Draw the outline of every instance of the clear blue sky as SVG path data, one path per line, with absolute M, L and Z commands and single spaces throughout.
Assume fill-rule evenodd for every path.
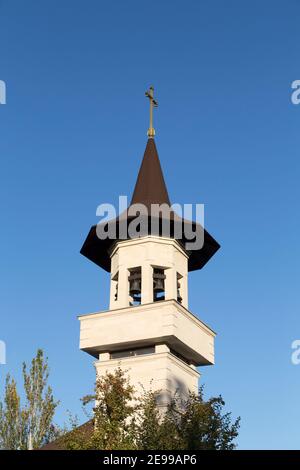
M 103 202 L 116 202 L 119 194 L 131 194 L 146 142 L 149 108 L 143 93 L 150 84 L 154 84 L 159 105 L 155 117 L 156 141 L 171 199 L 179 203 L 205 203 L 207 228 L 223 247 L 203 270 L 190 274 L 190 309 L 219 333 L 216 342 L 216 366 L 201 370 L 208 395 L 222 393 L 229 410 L 243 418 L 238 444 L 240 448 L 300 448 L 300 366 L 291 365 L 291 341 L 300 338 L 299 299 L 299 143 L 300 107 L 291 104 L 291 81 L 300 79 L 299 38 L 300 3 L 295 0 L 209 1 L 66 1 L 0 0 L 0 79 L 7 83 L 7 104 L 0 107 L 0 191 L 1 217 L 0 250 L 1 261 L 0 338 L 7 342 L 7 365 L 0 367 L 0 386 L 7 371 L 20 378 L 19 370 L 22 360 L 29 361 L 39 346 L 47 352 L 51 368 L 51 383 L 62 404 L 57 416 L 58 423 L 65 420 L 65 409 L 80 413 L 79 398 L 92 390 L 94 379 L 93 359 L 79 350 L 79 325 L 76 315 L 108 308 L 108 275 L 78 253 L 92 223 L 96 222 L 96 206 Z

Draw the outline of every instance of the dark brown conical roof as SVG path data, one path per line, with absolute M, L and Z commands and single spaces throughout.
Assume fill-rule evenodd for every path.
M 132 198 L 131 204 L 142 203 L 150 210 L 152 204 L 161 204 L 165 203 L 170 205 L 170 202 L 158 154 L 154 139 L 149 137 L 146 147 L 143 158 L 138 175 Z
M 131 206 L 111 222 L 116 223 L 117 231 L 116 239 L 107 238 L 103 239 L 98 238 L 96 225 L 92 226 L 80 252 L 90 260 L 102 268 L 109 272 L 111 268 L 111 261 L 110 256 L 112 248 L 118 239 L 119 229 L 121 220 L 125 217 L 128 225 L 134 216 L 129 216 L 129 209 L 134 204 L 144 204 L 151 215 L 151 204 L 166 204 L 170 206 L 170 202 L 159 159 L 155 143 L 153 138 L 149 138 L 146 147 L 131 201 Z M 217 242 L 204 228 L 204 242 L 202 247 L 189 252 L 188 267 L 189 271 L 191 271 L 202 268 L 221 246 Z M 183 225 L 185 223 L 189 224 L 194 231 L 198 223 L 191 221 L 186 221 L 171 211 L 171 229 L 170 238 L 176 238 L 185 250 L 186 243 L 190 240 L 185 238 L 185 233 L 179 240 L 175 236 L 175 224 Z M 159 223 L 158 233 L 153 233 L 152 228 L 152 223 L 148 220 L 148 229 L 151 229 L 151 235 L 162 236 L 167 236 L 160 232 L 162 223 Z M 109 222 L 103 222 L 103 227 L 107 227 Z M 141 234 L 138 236 L 144 236 L 147 234 Z M 123 236 L 119 238 L 124 240 Z

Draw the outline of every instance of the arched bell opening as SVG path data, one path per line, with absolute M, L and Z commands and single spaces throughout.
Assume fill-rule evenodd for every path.
M 111 279 L 111 283 L 113 292 L 113 298 L 114 302 L 118 301 L 118 287 L 119 277 L 119 273 L 116 273 L 114 277 Z
M 178 273 L 177 274 L 177 302 L 182 303 L 183 297 L 182 299 L 181 290 L 181 279 L 184 277 Z

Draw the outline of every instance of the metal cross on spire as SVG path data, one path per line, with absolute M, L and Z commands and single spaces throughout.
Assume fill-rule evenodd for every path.
M 153 138 L 155 135 L 155 130 L 153 127 L 153 107 L 157 107 L 158 105 L 157 101 L 154 98 L 154 90 L 153 86 L 150 86 L 149 90 L 145 92 L 146 97 L 148 97 L 150 102 L 150 125 L 147 134 L 149 138 Z

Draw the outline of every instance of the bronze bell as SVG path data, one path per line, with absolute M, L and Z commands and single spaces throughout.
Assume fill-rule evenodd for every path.
M 164 283 L 163 279 L 159 279 L 159 278 L 154 280 L 154 291 L 158 293 L 164 291 Z
M 132 271 L 128 279 L 129 279 L 129 293 L 132 298 L 136 301 L 140 300 L 141 290 L 141 272 L 139 271 Z
M 131 281 L 130 286 L 130 295 L 135 296 L 133 295 L 140 294 L 141 290 L 141 284 L 140 280 L 136 279 L 135 279 Z
M 153 274 L 153 282 L 154 300 L 164 300 L 164 296 L 160 295 L 161 294 L 165 292 L 165 282 L 164 282 L 166 277 L 163 270 L 155 268 Z
M 164 271 L 161 269 L 156 269 L 155 267 L 153 275 L 154 283 L 154 291 L 158 293 L 160 292 L 164 292 L 164 281 L 166 277 L 164 274 Z
M 180 283 L 181 282 L 177 281 L 177 301 L 180 303 L 182 303 L 182 298 L 180 294 L 180 286 L 181 288 Z

